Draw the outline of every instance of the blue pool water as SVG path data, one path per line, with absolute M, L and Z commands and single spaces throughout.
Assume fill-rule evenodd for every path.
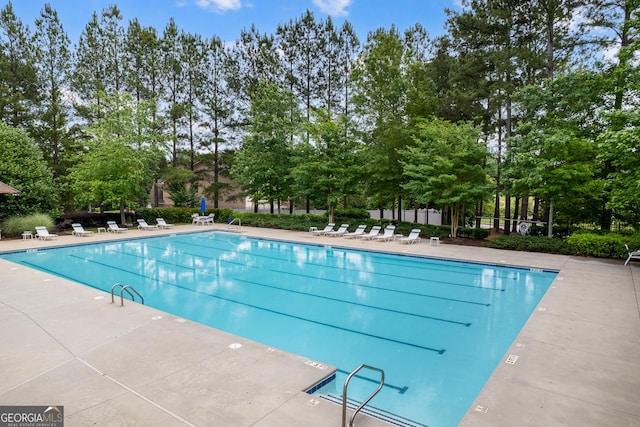
M 7 254 L 2 258 L 67 278 L 109 292 L 115 282 L 131 285 L 144 296 L 146 304 L 167 312 L 318 361 L 338 367 L 337 379 L 317 392 L 334 399 L 341 399 L 342 385 L 348 373 L 363 363 L 384 369 L 386 386 L 369 404 L 378 411 L 407 419 L 407 425 L 454 426 L 458 424 L 555 277 L 555 272 L 441 260 L 247 238 L 230 233 L 207 232 L 131 240 Z M 377 386 L 378 373 L 362 371 L 349 385 L 349 397 L 361 401 Z

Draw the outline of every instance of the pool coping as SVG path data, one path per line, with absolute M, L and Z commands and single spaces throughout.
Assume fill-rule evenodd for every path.
M 303 390 L 332 371 L 319 372 L 302 356 L 292 355 L 142 306 L 128 303 L 124 309 L 107 304 L 97 290 L 29 269 L 11 270 L 16 265 L 0 259 L 0 316 L 4 327 L 0 331 L 0 374 L 5 379 L 0 386 L 0 405 L 64 404 L 67 426 L 132 422 L 144 425 L 324 426 L 340 423 L 341 407 L 306 395 Z M 452 260 L 559 271 L 558 276 L 459 425 L 464 426 L 526 425 L 640 425 L 640 403 L 636 402 L 640 381 L 640 317 L 638 308 L 639 262 L 623 268 L 623 262 L 548 254 L 538 254 L 451 245 L 407 244 L 314 236 L 303 232 L 242 227 L 242 235 L 267 239 Z M 118 240 L 214 230 L 229 232 L 225 223 L 212 226 L 180 226 L 166 230 L 95 234 L 91 237 L 62 236 L 52 241 L 0 240 L 0 252 L 42 248 L 108 240 Z M 389 424 L 359 414 L 357 426 L 381 426 Z M 166 343 L 174 341 L 182 344 L 174 348 Z M 230 344 L 241 344 L 240 349 L 230 349 Z M 113 362 L 125 360 L 124 367 Z

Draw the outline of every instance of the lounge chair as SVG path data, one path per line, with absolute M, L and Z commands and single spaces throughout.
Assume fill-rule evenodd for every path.
M 73 223 L 72 226 L 73 229 L 72 234 L 73 235 L 81 237 L 87 237 L 93 235 L 93 231 L 90 231 L 84 230 L 83 226 L 79 223 Z
M 355 238 L 359 237 L 363 235 L 366 228 L 366 225 L 359 225 L 354 232 L 348 232 L 342 235 L 342 237 L 347 238 Z
M 384 232 L 382 235 L 378 235 L 373 237 L 372 240 L 381 241 L 389 241 L 394 239 L 395 237 L 395 225 L 387 225 L 384 230 Z
M 148 230 L 146 231 L 158 229 L 158 226 L 156 225 L 148 225 L 144 219 L 137 219 L 138 225 L 138 230 Z
M 163 229 L 170 228 L 174 227 L 174 224 L 172 224 L 166 223 L 164 219 L 162 218 L 156 218 L 157 226 L 159 228 Z
M 126 228 L 122 228 L 117 225 L 115 221 L 107 221 L 108 228 L 107 229 L 108 232 L 112 232 L 116 233 L 125 232 L 129 230 Z
M 58 235 L 56 234 L 50 234 L 46 228 L 47 227 L 41 226 L 37 226 L 35 227 L 36 233 L 36 238 L 39 239 L 45 240 L 54 239 L 58 237 Z
M 334 226 L 335 228 L 335 223 L 330 223 L 326 225 L 324 229 L 320 230 L 311 230 L 312 234 L 317 235 L 324 235 L 329 232 L 333 231 Z
M 624 265 L 626 266 L 632 258 L 633 259 L 640 259 L 640 250 L 631 251 L 628 245 L 626 243 L 625 245 L 626 250 L 627 248 L 628 253 L 628 257 Z
M 358 237 L 359 238 L 363 240 L 369 240 L 379 235 L 380 229 L 381 231 L 381 226 L 373 226 L 369 232 Z
M 331 231 L 328 232 L 324 235 L 334 237 L 341 236 L 347 233 L 348 232 L 349 224 L 341 224 L 341 226 L 337 229 L 339 230 Z
M 421 230 L 419 229 L 412 229 L 408 236 L 406 237 L 402 237 L 398 239 L 398 242 L 403 243 L 411 244 L 415 243 L 419 243 L 422 239 L 419 237 Z

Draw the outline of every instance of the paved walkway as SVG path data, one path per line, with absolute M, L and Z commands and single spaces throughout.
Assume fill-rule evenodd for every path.
M 316 400 L 302 391 L 326 376 L 335 368 L 318 369 L 306 359 L 130 302 L 125 308 L 110 304 L 110 294 L 0 260 L 0 405 L 64 405 L 66 426 L 106 425 L 137 426 L 204 426 L 311 427 L 340 426 L 341 408 L 328 402 Z M 368 242 L 312 236 L 308 233 L 242 227 L 243 235 L 449 258 L 560 270 L 559 275 L 505 356 L 518 355 L 516 364 L 500 363 L 463 420 L 460 426 L 605 426 L 640 425 L 640 315 L 637 296 L 640 291 L 640 263 L 625 267 L 618 261 L 507 251 L 450 245 L 430 246 L 429 241 L 409 246 L 394 242 Z M 85 238 L 62 236 L 54 241 L 0 240 L 0 252 L 155 235 L 164 231 L 145 232 L 132 230 L 124 235 L 102 234 Z M 357 427 L 380 427 L 388 424 L 360 415 L 356 420 Z M 179 226 L 167 233 L 202 231 L 213 227 Z M 228 226 L 217 223 L 213 228 L 226 230 Z

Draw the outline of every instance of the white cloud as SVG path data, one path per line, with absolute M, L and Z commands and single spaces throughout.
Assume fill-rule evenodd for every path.
M 230 10 L 239 10 L 242 6 L 241 0 L 196 0 L 197 6 L 201 8 L 206 10 L 210 10 L 217 13 L 223 13 Z
M 352 4 L 353 0 L 312 0 L 314 4 L 318 7 L 320 11 L 327 14 L 331 16 L 347 16 L 349 11 L 345 10 Z

